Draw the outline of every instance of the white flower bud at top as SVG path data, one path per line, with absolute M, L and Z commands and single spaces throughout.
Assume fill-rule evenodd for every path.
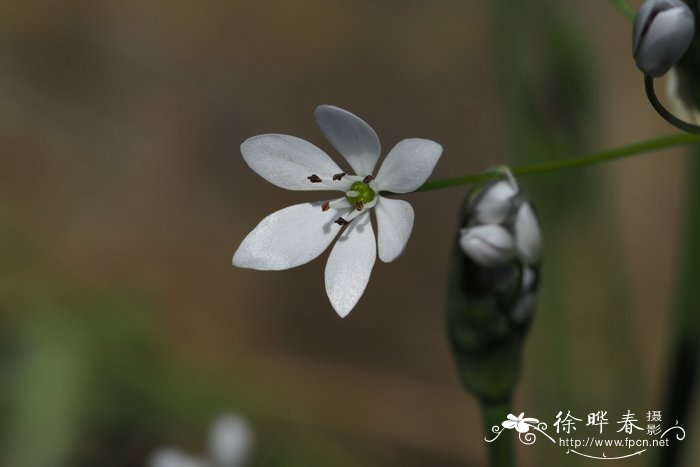
M 640 8 L 635 17 L 633 28 L 633 54 L 637 67 L 644 73 L 653 77 L 660 77 L 670 70 L 673 65 L 681 58 L 688 48 L 694 35 L 694 16 L 689 7 L 681 0 L 647 0 Z
M 464 229 L 461 230 L 460 245 L 464 253 L 468 256 L 475 262 L 484 267 L 492 267 L 502 265 L 513 259 L 515 252 L 515 243 L 512 235 L 504 228 L 498 225 L 492 224 L 487 224 Z
M 217 419 L 211 429 L 209 440 L 209 455 L 215 467 L 246 467 L 249 463 L 252 451 L 253 443 L 253 433 L 248 423 L 243 417 L 236 415 L 224 415 Z
M 483 192 L 478 195 L 473 208 L 475 221 L 480 224 L 498 224 L 503 222 L 511 212 L 513 208 L 513 198 L 518 192 L 518 188 L 513 186 L 509 181 L 502 180 L 486 187 Z
M 542 248 L 542 236 L 538 220 L 532 208 L 528 202 L 524 202 L 520 206 L 515 218 L 514 225 L 514 230 L 515 242 L 517 253 L 520 258 L 525 264 L 532 265 L 538 264 L 540 260 Z

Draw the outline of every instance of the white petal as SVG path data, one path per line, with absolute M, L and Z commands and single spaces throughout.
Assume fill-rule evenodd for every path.
M 349 112 L 334 106 L 322 105 L 316 108 L 315 114 L 318 125 L 325 136 L 333 146 L 348 162 L 357 175 L 364 176 L 373 174 L 375 166 L 380 154 L 381 148 L 379 140 L 374 130 L 360 118 Z
M 519 209 L 515 219 L 514 229 L 516 248 L 519 256 L 526 264 L 533 265 L 539 263 L 542 246 L 542 237 L 538 221 L 529 203 L 524 202 Z
M 417 138 L 401 140 L 389 153 L 383 162 L 375 178 L 375 182 L 381 189 L 399 193 L 406 193 L 414 191 L 425 182 L 432 172 L 442 153 L 442 146 L 430 140 Z
M 490 267 L 503 264 L 511 260 L 514 255 L 514 241 L 512 235 L 505 229 L 499 225 L 488 224 L 465 229 L 461 232 L 460 245 L 465 254 L 477 263 L 486 267 Z
M 253 440 L 253 434 L 249 425 L 245 419 L 237 415 L 225 415 L 218 418 L 212 427 L 209 438 L 209 451 L 210 457 L 214 462 L 217 467 L 242 467 L 247 466 L 251 455 Z
M 511 429 L 515 428 L 517 423 L 516 421 L 508 420 L 502 422 L 502 426 L 507 429 Z
M 414 219 L 414 212 L 410 204 L 406 201 L 379 197 L 375 210 L 377 219 L 378 235 L 378 250 L 379 258 L 384 262 L 390 262 L 397 258 L 403 251 L 411 233 Z
M 252 170 L 269 182 L 279 187 L 290 190 L 330 190 L 329 186 L 324 183 L 312 183 L 307 177 L 316 174 L 325 182 L 331 182 L 333 175 L 343 172 L 341 168 L 324 152 L 314 145 L 302 139 L 292 136 L 276 134 L 266 134 L 252 137 L 241 143 L 241 151 L 244 159 Z
M 206 467 L 207 464 L 203 461 L 184 452 L 176 448 L 167 447 L 159 449 L 152 454 L 148 463 L 148 467 Z
M 331 211 L 323 212 L 321 208 L 321 203 L 304 203 L 285 208 L 266 217 L 248 235 L 243 241 L 233 256 L 233 265 L 240 267 L 262 270 L 280 270 L 287 269 L 307 263 L 321 254 L 334 239 L 340 228 L 334 221 L 337 217 Z
M 499 181 L 486 187 L 484 192 L 479 194 L 474 205 L 474 214 L 476 222 L 480 224 L 498 224 L 503 222 L 510 213 L 513 208 L 513 197 L 518 193 L 518 188 L 513 186 L 507 181 Z
M 334 246 L 329 256 L 325 271 L 325 284 L 327 294 L 335 311 L 342 317 L 346 316 L 356 304 L 362 295 L 368 282 L 376 257 L 376 247 L 375 238 L 369 215 L 365 213 L 353 220 Z

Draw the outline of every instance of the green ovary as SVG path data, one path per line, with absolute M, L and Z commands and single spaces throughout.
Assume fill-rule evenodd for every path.
M 356 192 L 358 196 L 346 196 L 347 201 L 354 207 L 358 201 L 366 204 L 374 200 L 375 196 L 375 192 L 369 187 L 369 185 L 361 181 L 357 181 L 352 184 L 348 192 Z

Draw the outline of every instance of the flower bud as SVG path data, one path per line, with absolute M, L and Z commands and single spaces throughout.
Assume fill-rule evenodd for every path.
M 536 305 L 536 295 L 539 276 L 538 270 L 523 265 L 521 270 L 520 291 L 511 311 L 511 317 L 516 324 L 523 325 L 527 325 L 531 319 Z
M 518 192 L 518 186 L 514 187 L 509 181 L 501 180 L 488 185 L 478 194 L 474 204 L 474 218 L 477 223 L 482 224 L 498 224 L 504 221 L 510 214 L 514 207 L 514 199 Z
M 448 331 L 460 378 L 465 388 L 486 402 L 505 401 L 510 398 L 518 377 L 524 340 L 536 309 L 537 291 L 540 279 L 540 260 L 542 248 L 542 234 L 532 206 L 509 170 L 504 166 L 501 170 L 504 179 L 475 188 L 468 196 L 462 214 L 451 262 L 448 307 Z
M 478 264 L 485 267 L 492 267 L 501 265 L 513 259 L 515 250 L 515 243 L 512 235 L 504 228 L 495 224 L 487 224 L 461 230 L 459 243 L 463 251 Z
M 688 48 L 693 37 L 694 31 L 694 16 L 689 7 L 682 0 L 647 0 L 640 8 L 635 17 L 633 28 L 633 54 L 637 67 L 645 74 L 654 77 L 660 77 L 670 70 L 673 65 L 681 58 Z
M 523 202 L 520 206 L 516 215 L 514 223 L 514 233 L 517 255 L 525 264 L 534 265 L 539 263 L 542 249 L 542 235 L 540 230 L 539 223 L 531 206 L 528 202 Z

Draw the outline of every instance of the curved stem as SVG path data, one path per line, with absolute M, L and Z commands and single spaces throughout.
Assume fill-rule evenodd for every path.
M 700 134 L 700 127 L 681 120 L 676 117 L 668 111 L 658 99 L 655 93 L 653 82 L 654 78 L 648 75 L 645 75 L 644 80 L 646 94 L 649 101 L 659 115 L 663 117 L 670 124 L 688 133 Z
M 633 7 L 628 4 L 625 0 L 609 0 L 612 5 L 628 20 L 631 22 L 634 20 L 635 15 L 635 11 Z
M 700 143 L 700 135 L 684 133 L 659 138 L 579 157 L 559 159 L 555 161 L 514 168 L 510 171 L 516 176 L 529 175 L 565 170 L 593 165 L 639 154 L 686 144 Z M 496 179 L 502 177 L 502 169 L 493 169 L 485 172 L 457 177 L 426 182 L 415 191 L 427 191 L 471 184 Z

